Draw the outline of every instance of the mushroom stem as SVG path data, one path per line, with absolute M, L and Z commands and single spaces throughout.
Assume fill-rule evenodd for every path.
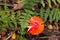
M 33 26 L 27 26 L 28 30 L 29 31 L 32 27 Z

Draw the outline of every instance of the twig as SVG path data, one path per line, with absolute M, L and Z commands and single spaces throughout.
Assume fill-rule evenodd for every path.
M 13 7 L 13 5 L 12 4 L 8 4 L 6 3 L 7 6 Z M 0 1 L 0 5 L 5 5 L 5 3 L 1 2 Z

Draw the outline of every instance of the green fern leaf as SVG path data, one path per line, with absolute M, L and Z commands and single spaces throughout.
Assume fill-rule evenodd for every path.
M 47 0 L 48 4 L 50 8 L 52 7 L 51 4 L 51 0 Z
M 52 0 L 56 6 L 56 3 L 57 5 L 56 0 Z
M 44 17 L 44 13 L 45 11 L 42 7 L 39 13 L 39 15 L 42 19 Z
M 60 0 L 56 0 L 59 2 L 60 4 Z
M 44 0 L 42 0 L 40 1 L 43 7 L 45 7 L 45 5 Z
M 50 9 L 49 8 L 45 11 L 47 12 L 43 14 L 46 15 L 44 17 L 45 22 L 46 21 L 50 13 Z

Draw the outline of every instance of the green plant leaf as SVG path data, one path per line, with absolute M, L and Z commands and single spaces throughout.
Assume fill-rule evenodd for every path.
M 56 0 L 59 2 L 60 4 L 60 0 Z
M 43 7 L 45 7 L 45 5 L 44 0 L 42 0 L 40 1 Z
M 56 6 L 56 3 L 57 5 L 56 0 L 52 0 Z
M 51 0 L 47 0 L 48 3 L 50 8 L 52 7 L 51 4 Z

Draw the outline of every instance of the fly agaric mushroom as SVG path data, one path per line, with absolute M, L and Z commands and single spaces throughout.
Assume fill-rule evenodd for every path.
M 44 28 L 43 20 L 40 18 L 36 16 L 33 17 L 32 16 L 28 25 L 28 29 L 29 27 L 28 32 L 28 33 L 32 35 L 37 35 L 43 32 Z

